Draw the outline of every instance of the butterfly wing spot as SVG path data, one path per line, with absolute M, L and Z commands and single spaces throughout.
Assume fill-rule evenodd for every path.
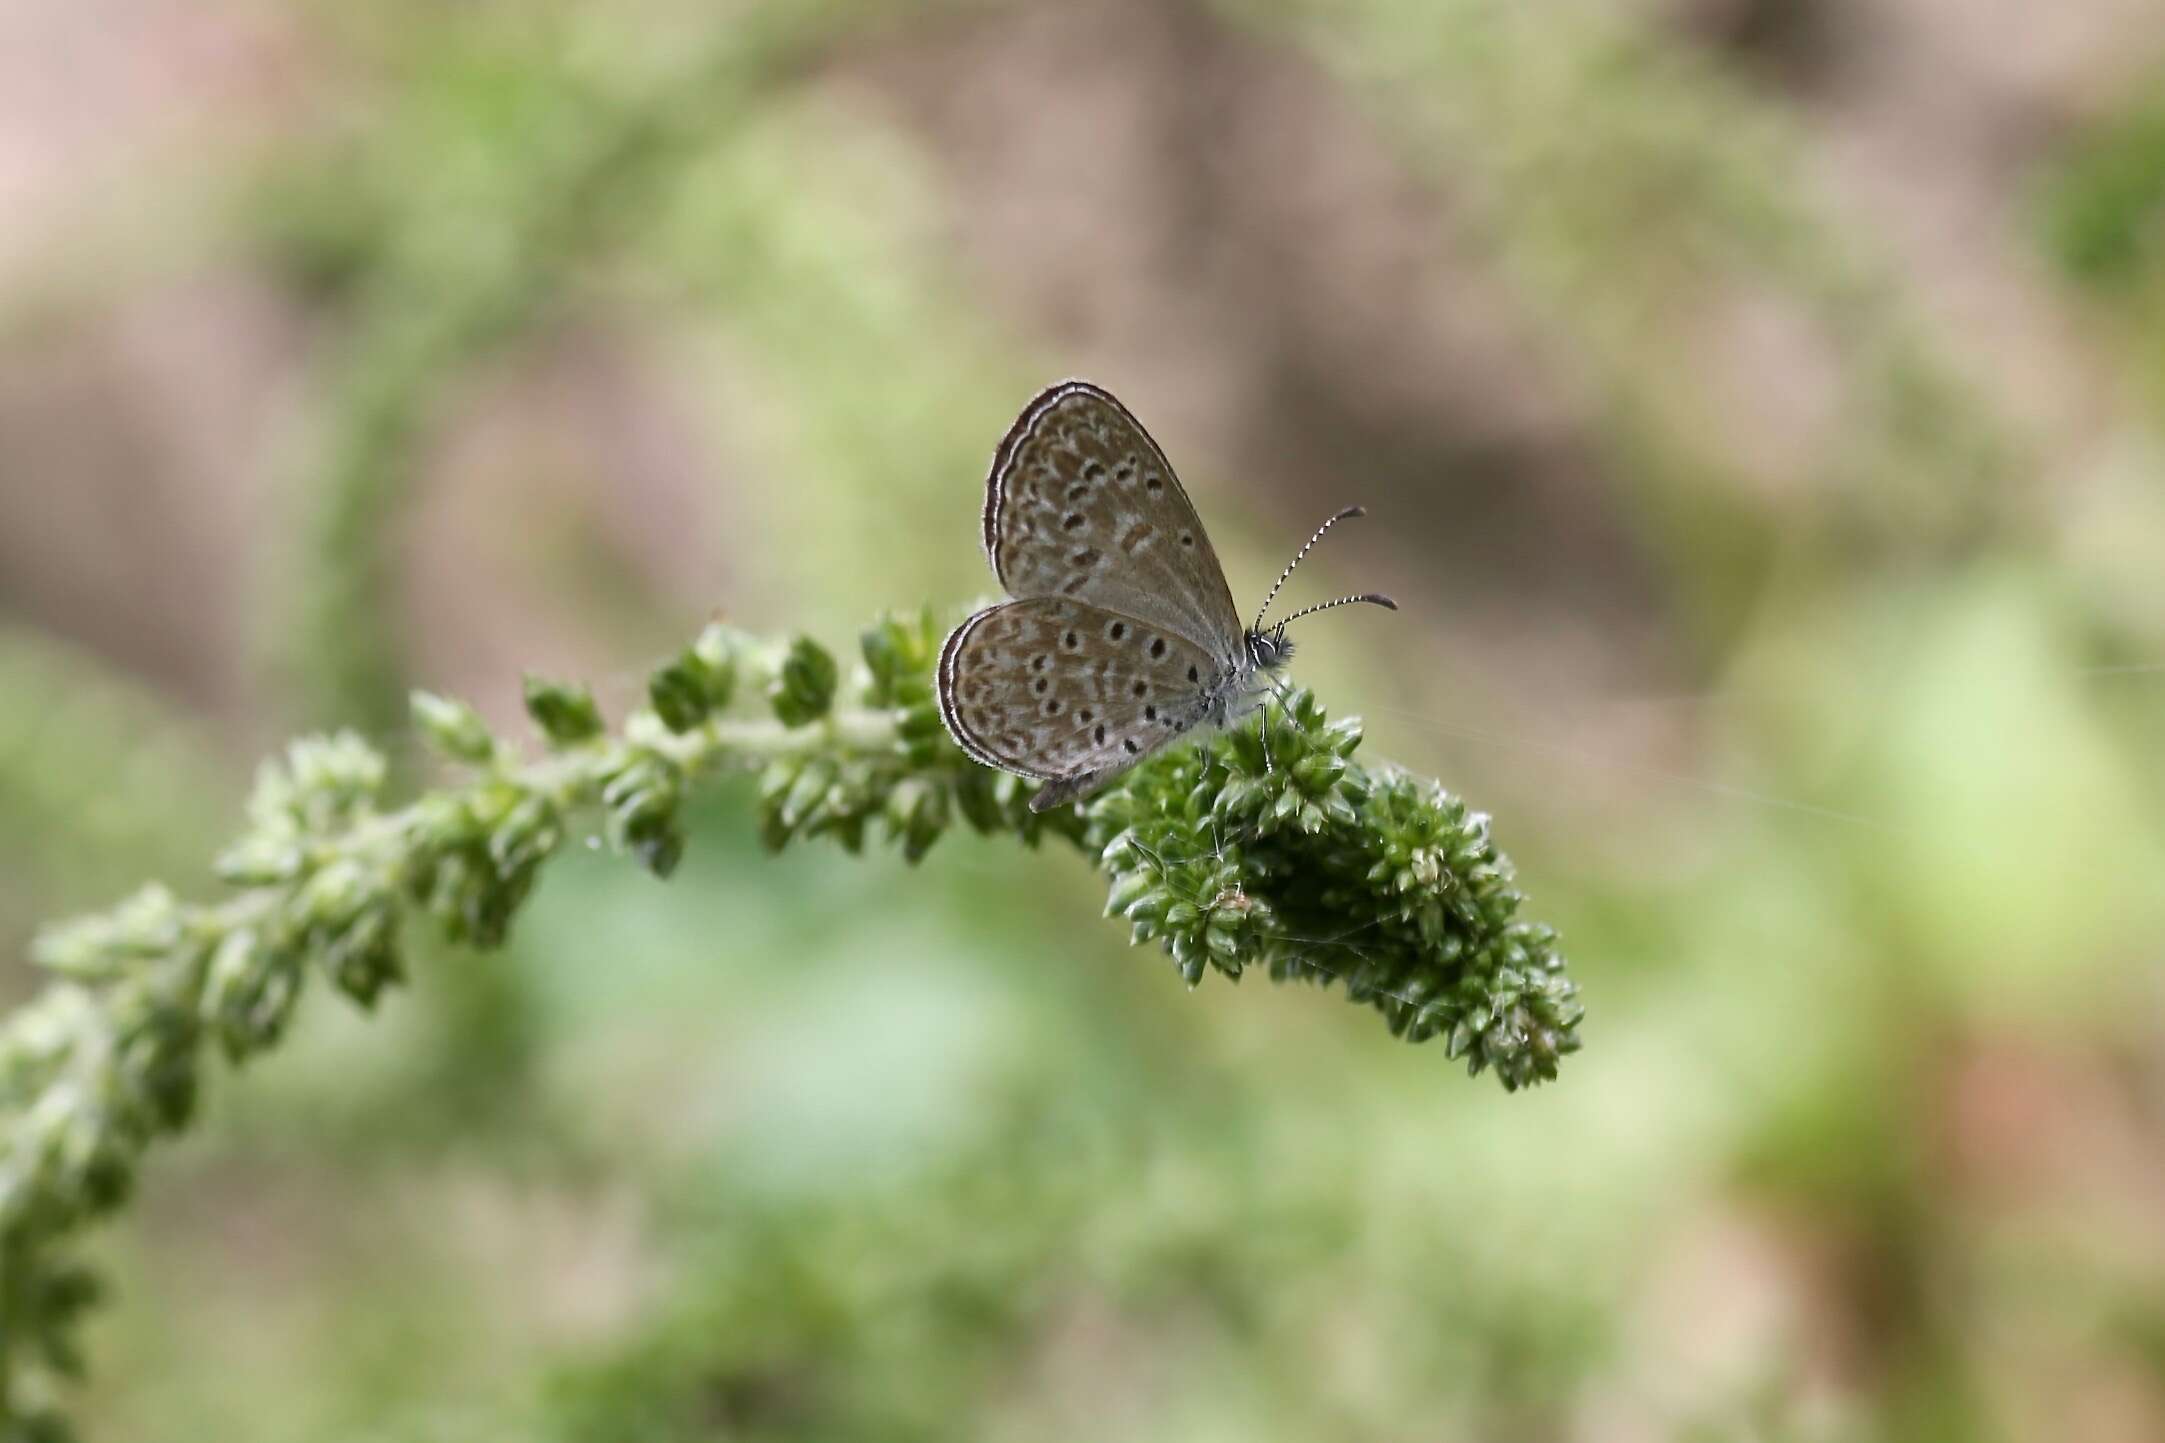
M 1192 548 L 1195 544 L 1195 538 L 1193 533 L 1183 533 L 1180 539 L 1183 547 Z
M 1049 781 L 1061 789 L 1049 806 L 1085 795 L 1175 739 L 1175 729 L 1206 714 L 1210 698 L 1197 679 L 1218 669 L 1209 652 L 1192 640 L 1129 615 L 1058 597 L 1038 597 L 1005 603 L 959 626 L 943 652 L 938 678 L 942 717 L 962 748 L 978 761 Z M 956 699 L 966 694 L 971 703 L 958 709 Z
M 1164 637 L 1157 637 L 1152 640 L 1149 650 L 1152 659 L 1161 659 L 1166 655 L 1167 645 Z
M 1124 552 L 1132 556 L 1137 553 L 1153 533 L 1153 528 L 1146 522 L 1137 522 L 1122 536 L 1119 543 Z
M 1191 664 L 1187 669 L 1187 680 L 1192 683 L 1200 683 L 1200 677 L 1198 668 Z
M 1076 551 L 1070 556 L 1071 563 L 1079 568 L 1087 569 L 1094 568 L 1101 557 L 1101 553 L 1094 549 L 1084 548 Z

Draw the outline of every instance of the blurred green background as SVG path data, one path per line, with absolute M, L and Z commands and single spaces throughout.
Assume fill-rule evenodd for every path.
M 433 951 L 373 1018 L 320 993 L 278 1053 L 218 1082 L 192 1135 L 152 1158 L 143 1195 L 91 1248 L 116 1279 L 76 1407 L 89 1439 L 2028 1439 L 2165 1438 L 2165 10 L 2154 0 L 1403 0 L 1043 3 L 11 0 L 0 19 L 0 993 L 29 996 L 31 928 L 157 875 L 201 893 L 257 756 L 298 728 L 350 722 L 423 774 L 402 697 L 423 684 L 513 720 L 522 667 L 590 677 L 615 712 L 708 615 L 845 642 L 882 606 L 963 606 L 990 589 L 974 525 L 985 457 L 1025 398 L 1066 373 L 1109 384 L 1158 432 L 1251 599 L 1317 519 L 1354 500 L 1374 515 L 1318 552 L 1295 591 L 1390 590 L 1406 609 L 1314 623 L 1298 671 L 1391 757 L 1485 806 L 1585 989 L 1587 1046 L 1554 1086 L 1511 1097 L 1302 988 L 1182 986 L 1155 949 L 1128 951 L 1076 860 L 955 835 L 915 872 L 890 856 L 758 855 L 742 790 L 711 794 L 673 883 L 583 847 L 556 861 L 504 953 Z

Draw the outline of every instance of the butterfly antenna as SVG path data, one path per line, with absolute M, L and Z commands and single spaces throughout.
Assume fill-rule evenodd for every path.
M 1260 630 L 1263 618 L 1279 591 L 1300 563 L 1321 538 L 1339 521 L 1365 515 L 1365 507 L 1354 505 L 1343 509 L 1322 523 L 1289 563 L 1269 591 L 1251 629 Z
M 1277 625 L 1281 628 L 1308 615 L 1348 604 L 1359 603 L 1373 604 L 1395 611 L 1399 608 L 1394 600 L 1382 593 L 1365 593 L 1344 596 L 1302 609 L 1285 618 Z

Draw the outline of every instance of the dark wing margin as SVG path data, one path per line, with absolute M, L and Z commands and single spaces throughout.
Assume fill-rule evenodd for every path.
M 936 671 L 939 710 L 944 724 L 957 745 L 971 758 L 987 766 L 1048 782 L 1031 799 L 1030 810 L 1039 814 L 1063 803 L 1076 800 L 1110 777 L 1092 770 L 1057 779 L 1045 773 L 1028 771 L 987 751 L 962 719 L 954 700 L 956 658 L 970 631 L 981 621 L 1004 608 L 1004 604 L 982 609 L 956 627 L 943 646 Z
M 1047 411 L 1068 395 L 1079 392 L 1102 398 L 1124 413 L 1125 408 L 1101 388 L 1077 377 L 1047 386 L 1027 403 L 998 444 L 987 474 L 981 519 L 984 550 L 997 579 L 1004 588 L 1009 585 L 1000 565 L 997 540 L 1005 477 L 1013 463 L 1014 453 Z
M 1000 603 L 978 611 L 957 626 L 944 643 L 936 670 L 936 690 L 939 710 L 943 723 L 956 744 L 974 760 L 991 767 L 1041 779 L 1051 777 L 1049 772 L 1028 769 L 995 754 L 976 735 L 962 718 L 955 693 L 957 662 L 962 645 L 976 626 L 1015 603 Z
M 1095 790 L 1200 723 L 1203 713 L 1199 674 L 1211 662 L 1206 652 L 1169 633 L 1154 634 L 1147 622 L 1067 598 L 1035 597 L 992 605 L 970 616 L 950 632 L 939 653 L 934 686 L 942 723 L 966 755 L 986 766 L 1053 783 L 1035 806 L 1040 811 Z

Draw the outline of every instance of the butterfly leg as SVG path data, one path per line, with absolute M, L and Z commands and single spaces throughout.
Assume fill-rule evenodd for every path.
M 1040 813 L 1078 800 L 1095 791 L 1103 781 L 1102 773 L 1092 771 L 1084 771 L 1062 778 L 1050 781 L 1033 796 L 1029 805 L 1032 813 Z
M 1267 701 L 1262 708 L 1262 742 L 1267 775 L 1275 772 L 1270 745 L 1270 707 Z M 1287 693 L 1284 683 L 1276 678 L 1266 674 L 1265 679 L 1282 707 Z

